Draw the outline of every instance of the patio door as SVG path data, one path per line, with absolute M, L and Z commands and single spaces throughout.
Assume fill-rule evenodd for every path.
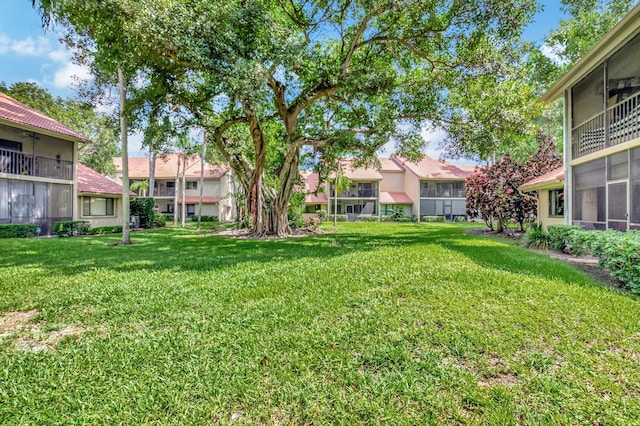
M 607 228 L 612 229 L 616 229 L 620 231 L 626 231 L 628 228 L 629 211 L 628 206 L 628 184 L 627 180 L 619 181 L 607 183 Z

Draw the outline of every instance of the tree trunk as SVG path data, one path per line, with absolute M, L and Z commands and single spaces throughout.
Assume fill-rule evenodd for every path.
M 204 182 L 204 170 L 205 164 L 206 146 L 207 138 L 206 133 L 203 140 L 201 156 L 200 181 L 199 184 L 199 198 L 198 213 L 197 226 L 197 230 L 200 230 L 202 211 L 203 190 Z M 220 212 L 217 213 L 220 214 Z
M 153 198 L 155 197 L 154 189 L 155 183 L 155 171 L 156 157 L 157 155 L 155 151 L 156 150 L 150 149 L 149 170 L 149 196 Z
M 275 199 L 272 205 L 272 228 L 269 232 L 278 237 L 286 236 L 291 234 L 291 229 L 289 225 L 288 214 L 289 203 L 294 186 L 299 174 L 298 168 L 299 164 L 300 152 L 299 146 L 290 145 L 285 158 L 284 165 L 279 176 L 279 181 L 280 185 Z
M 263 190 L 263 176 L 266 159 L 266 144 L 263 131 L 259 123 L 255 117 L 251 116 L 249 117 L 250 130 L 256 155 L 253 172 L 251 177 L 247 195 L 247 208 L 251 214 L 252 222 L 252 234 L 258 237 L 265 237 L 269 231 L 268 222 L 268 213 Z
M 182 201 L 181 206 L 181 226 L 183 229 L 186 225 L 186 167 L 187 159 L 185 155 L 183 158 L 183 166 L 181 179 L 180 192 Z
M 122 244 L 131 244 L 130 237 L 130 206 L 128 166 L 128 135 L 127 122 L 125 114 L 126 94 L 126 88 L 124 76 L 121 68 L 118 68 L 119 107 L 120 124 L 122 157 L 122 168 L 123 172 L 122 181 L 122 208 L 123 212 L 122 225 Z
M 498 216 L 497 221 L 497 226 L 496 233 L 503 233 L 504 231 L 504 225 L 503 218 L 500 216 Z

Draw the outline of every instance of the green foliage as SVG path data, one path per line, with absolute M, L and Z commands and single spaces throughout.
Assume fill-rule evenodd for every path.
M 200 216 L 200 221 L 203 222 L 217 222 L 218 220 L 218 216 L 214 215 L 204 215 Z M 192 221 L 198 221 L 198 215 L 194 215 L 192 218 Z
M 35 224 L 2 224 L 0 227 L 0 239 L 7 238 L 27 238 L 32 237 L 36 235 L 38 226 Z
M 403 217 L 399 217 L 392 220 L 395 222 L 413 222 L 415 221 L 413 218 L 404 216 Z
M 572 225 L 549 225 L 547 228 L 550 241 L 549 242 L 551 247 L 556 250 L 563 251 L 570 246 L 570 241 L 572 240 L 572 236 L 575 231 L 582 231 L 581 227 Z
M 608 230 L 602 231 L 592 240 L 591 245 L 592 254 L 597 257 L 599 261 L 599 265 L 611 271 L 611 275 L 617 278 L 631 291 L 640 295 L 640 232 L 635 230 L 625 232 L 621 232 L 614 230 Z
M 167 222 L 167 216 L 169 215 L 155 213 L 154 218 L 154 222 L 153 226 L 156 227 L 165 227 Z M 171 217 L 171 222 L 173 219 L 173 217 Z
M 325 221 L 327 219 L 328 215 L 327 211 L 322 209 L 320 210 L 316 210 L 316 215 L 317 213 L 318 217 L 321 221 Z
M 348 215 L 344 214 L 338 214 L 336 215 L 332 215 L 332 217 L 335 216 L 336 221 L 339 222 L 347 222 L 348 220 Z
M 550 236 L 544 230 L 541 224 L 531 223 L 528 227 L 525 236 L 525 244 L 527 247 L 540 249 L 545 250 L 549 248 L 551 241 Z
M 140 220 L 140 226 L 143 228 L 151 228 L 155 222 L 154 218 L 155 216 L 155 212 L 154 207 L 155 203 L 154 198 L 150 197 L 138 197 L 130 201 L 130 215 L 135 216 L 139 216 Z
M 445 216 L 423 216 L 422 219 L 423 222 L 445 222 Z
M 88 235 L 102 235 L 114 233 L 121 233 L 122 231 L 122 226 L 101 226 L 103 227 L 99 227 L 89 228 L 87 232 Z
M 465 222 L 466 219 L 465 216 L 459 215 L 453 217 L 453 222 Z
M 379 221 L 379 217 L 375 215 L 358 215 L 356 218 L 357 221 L 364 222 L 374 222 Z
M 86 221 L 61 221 L 54 223 L 54 233 L 59 237 L 66 237 L 83 235 L 87 235 L 89 229 L 90 223 Z

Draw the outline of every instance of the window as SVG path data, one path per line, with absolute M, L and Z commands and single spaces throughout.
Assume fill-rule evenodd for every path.
M 606 217 L 606 180 L 605 159 L 603 158 L 597 160 L 579 165 L 573 168 L 574 185 L 573 216 L 573 221 L 584 222 L 598 222 L 605 223 Z
M 186 189 L 189 190 L 196 190 L 197 188 L 197 181 L 187 181 L 186 184 Z
M 3 150 L 10 150 L 20 152 L 22 152 L 22 143 L 8 140 L 4 139 L 0 139 L 0 149 Z
M 114 198 L 83 197 L 83 198 L 83 216 L 114 216 Z
M 564 216 L 564 189 L 557 189 L 555 190 L 549 190 L 549 216 Z
M 195 215 L 195 204 L 188 204 L 186 205 L 187 215 L 189 217 L 191 217 Z

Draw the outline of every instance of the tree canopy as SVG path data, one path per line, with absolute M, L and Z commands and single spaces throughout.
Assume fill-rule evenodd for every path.
M 232 166 L 246 194 L 255 233 L 283 235 L 289 232 L 286 213 L 302 156 L 309 156 L 320 171 L 335 168 L 336 158 L 347 153 L 365 160 L 374 158 L 379 147 L 394 139 L 399 154 L 415 159 L 424 143 L 419 130 L 425 126 L 443 127 L 455 133 L 456 141 L 497 139 L 531 132 L 523 123 L 522 115 L 514 116 L 506 107 L 498 120 L 482 121 L 497 112 L 495 106 L 485 109 L 487 84 L 500 88 L 512 106 L 518 105 L 522 89 L 512 82 L 515 69 L 527 48 L 518 35 L 536 11 L 536 4 L 526 0 L 450 1 L 327 0 L 248 0 L 223 2 L 104 0 L 97 6 L 81 0 L 49 0 L 40 2 L 47 16 L 53 16 L 74 31 L 69 38 L 100 69 L 112 69 L 114 63 L 122 64 L 140 85 L 161 88 L 165 103 L 175 111 L 187 111 L 195 121 L 207 127 L 207 135 Z M 472 131 L 474 124 L 482 122 L 483 132 Z

